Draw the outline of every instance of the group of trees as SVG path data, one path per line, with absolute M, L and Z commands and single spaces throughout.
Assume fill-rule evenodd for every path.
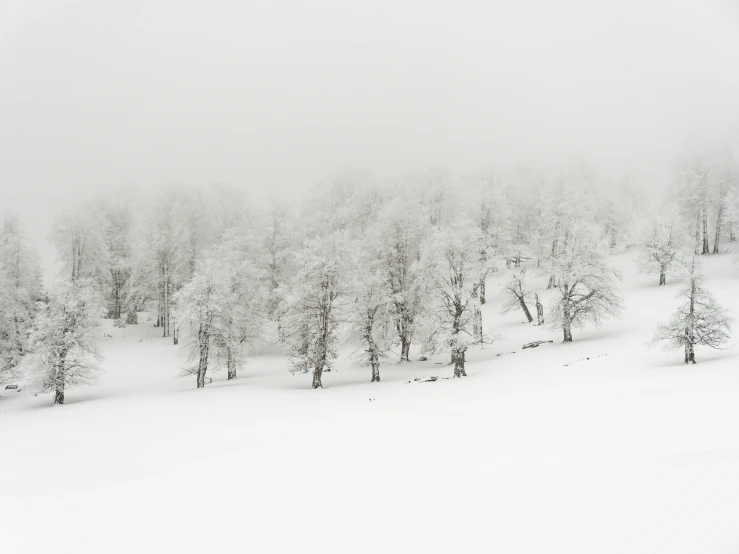
M 634 246 L 642 248 L 641 270 L 658 273 L 660 286 L 678 272 L 687 275 L 686 303 L 658 333 L 658 339 L 686 348 L 686 361 L 694 362 L 695 345 L 718 347 L 727 340 L 729 320 L 701 284 L 696 257 L 719 252 L 723 243 L 735 241 L 739 209 L 737 170 L 723 158 L 697 158 L 679 165 L 674 182 L 663 197 L 649 197 L 634 179 L 607 181 L 583 165 L 552 172 L 529 166 L 480 173 L 461 178 L 437 171 L 397 183 L 381 183 L 365 174 L 346 174 L 311 190 L 300 206 L 274 202 L 267 210 L 251 207 L 239 192 L 222 186 L 200 191 L 172 189 L 144 199 L 116 199 L 79 205 L 56 219 L 53 236 L 61 264 L 60 277 L 50 293 L 43 292 L 37 261 L 25 244 L 17 219 L 7 218 L 0 233 L 0 351 L 3 377 L 15 376 L 24 357 L 41 390 L 54 390 L 56 403 L 63 403 L 65 387 L 94 378 L 98 360 L 96 321 L 102 315 L 122 326 L 138 322 L 139 313 L 188 352 L 187 374 L 196 375 L 197 388 L 209 383 L 208 372 L 223 368 L 233 380 L 257 338 L 285 344 L 294 371 L 312 373 L 312 387 L 321 388 L 323 373 L 332 369 L 342 339 L 354 345 L 356 358 L 371 368 L 371 381 L 379 381 L 381 360 L 391 355 L 401 362 L 410 361 L 412 349 L 420 353 L 449 352 L 454 377 L 464 377 L 466 353 L 471 346 L 492 342 L 493 335 L 483 322 L 481 306 L 487 302 L 486 277 L 509 268 L 509 280 L 502 289 L 504 311 L 521 310 L 528 322 L 560 329 L 564 342 L 572 341 L 575 328 L 621 315 L 620 276 L 608 264 L 606 254 Z

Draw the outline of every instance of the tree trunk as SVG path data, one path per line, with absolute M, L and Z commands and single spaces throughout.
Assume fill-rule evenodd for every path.
M 316 364 L 313 374 L 312 387 L 313 389 L 322 388 L 321 378 L 323 370 L 323 365 Z
M 485 304 L 486 302 L 486 297 L 485 278 L 481 278 L 478 289 L 479 295 L 480 304 Z
M 227 348 L 227 369 L 228 371 L 227 380 L 233 380 L 237 378 L 236 363 L 231 348 Z
M 482 344 L 484 337 L 482 319 L 482 313 L 479 307 L 475 306 L 474 320 L 473 327 L 473 334 L 476 340 L 477 341 Z
M 66 355 L 62 355 L 57 365 L 55 375 L 55 392 L 54 405 L 63 405 L 64 403 L 65 390 L 66 370 L 65 365 Z
M 665 263 L 660 265 L 659 284 L 660 286 L 666 284 L 666 267 Z
M 543 305 L 541 304 L 537 293 L 535 293 L 535 300 L 537 312 L 537 319 L 538 323 L 537 323 L 539 326 L 544 324 L 544 316 Z
M 563 320 L 563 332 L 564 338 L 563 342 L 567 343 L 568 342 L 572 342 L 571 323 L 569 313 L 565 312 Z
M 199 333 L 199 341 L 200 355 L 197 376 L 197 388 L 203 388 L 205 385 L 205 378 L 207 370 L 209 351 L 209 332 L 201 327 Z
M 553 275 L 551 275 L 548 282 L 547 289 L 550 289 L 556 287 L 556 277 Z
M 452 351 L 452 357 L 454 365 L 454 378 L 459 378 L 467 376 L 465 370 L 465 352 L 466 348 L 459 346 L 455 346 Z
M 401 351 L 400 362 L 409 362 L 409 356 L 411 340 L 407 336 L 403 335 L 401 338 Z
M 170 317 L 169 294 L 169 283 L 168 266 L 166 262 L 163 265 L 163 275 L 164 279 L 163 286 L 163 337 L 170 337 Z
M 686 343 L 685 348 L 685 359 L 684 363 L 687 364 L 689 363 L 696 364 L 693 344 L 689 343 Z
M 707 211 L 704 207 L 703 213 L 702 224 L 702 254 L 710 254 L 708 235 L 708 220 Z
M 370 346 L 371 350 L 370 359 L 372 370 L 372 375 L 371 382 L 380 382 L 380 375 L 379 370 L 380 366 L 378 354 L 374 345 Z
M 524 298 L 523 295 L 519 295 L 518 298 L 521 306 L 527 318 L 528 322 L 532 322 L 533 318 L 527 306 Z
M 713 254 L 719 254 L 719 249 L 720 239 L 722 224 L 722 207 L 723 206 L 719 205 L 717 219 L 716 224 L 715 239 L 714 243 Z

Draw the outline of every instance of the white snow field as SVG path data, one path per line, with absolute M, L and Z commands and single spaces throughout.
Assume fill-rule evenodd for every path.
M 490 277 L 484 325 L 504 335 L 495 345 L 468 353 L 467 379 L 408 383 L 417 376 L 452 376 L 447 354 L 401 366 L 388 359 L 381 368 L 382 383 L 369 384 L 370 369 L 341 361 L 323 379 L 325 390 L 310 390 L 310 375 L 291 375 L 284 355 L 255 355 L 232 383 L 220 372 L 208 388 L 195 390 L 195 377 L 177 377 L 183 362 L 178 350 L 147 322 L 119 330 L 104 322 L 104 370 L 99 385 L 69 390 L 65 406 L 51 407 L 52 397 L 2 391 L 0 402 L 0 553 L 9 554 L 50 552 L 82 554 L 125 553 L 357 552 L 638 553 L 738 553 L 739 544 L 739 346 L 723 351 L 697 349 L 698 365 L 684 366 L 682 351 L 666 352 L 647 346 L 658 321 L 665 321 L 676 307 L 680 282 L 658 288 L 656 275 L 637 275 L 632 252 L 610 257 L 624 271 L 625 318 L 574 332 L 575 343 L 564 345 L 558 332 L 524 323 L 523 313 L 498 314 L 503 273 Z M 739 314 L 739 281 L 733 255 L 705 256 L 706 285 L 724 307 Z M 522 351 L 524 342 L 549 339 L 555 342 Z

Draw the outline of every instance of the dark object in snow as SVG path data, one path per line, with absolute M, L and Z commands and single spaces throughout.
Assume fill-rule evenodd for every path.
M 438 377 L 434 376 L 430 376 L 432 377 L 418 377 L 414 379 L 414 382 L 434 382 L 438 380 Z
M 14 390 L 18 388 L 18 385 L 8 385 L 4 388 L 7 390 Z
M 419 358 L 419 361 L 424 362 L 422 361 L 427 361 L 428 359 L 427 357 L 423 356 Z
M 552 343 L 554 341 L 550 340 L 548 341 L 536 341 L 528 343 L 523 345 L 523 349 L 531 348 L 535 348 L 542 344 L 548 343 Z
M 584 361 L 588 361 L 592 358 L 588 357 L 566 364 L 564 364 L 564 368 Z M 607 355 L 608 354 L 604 353 L 597 356 L 595 358 L 599 358 L 607 356 Z
M 502 353 L 496 354 L 496 357 L 500 356 L 507 353 L 504 353 L 506 352 Z M 511 352 L 510 353 L 510 354 L 514 354 L 517 352 L 515 351 Z

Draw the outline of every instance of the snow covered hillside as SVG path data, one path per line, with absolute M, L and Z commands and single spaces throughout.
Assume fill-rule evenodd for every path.
M 646 344 L 677 304 L 678 281 L 657 287 L 657 275 L 637 275 L 633 251 L 607 258 L 623 272 L 624 318 L 574 331 L 574 343 L 562 344 L 561 332 L 527 323 L 521 310 L 500 315 L 506 270 L 487 277 L 488 302 L 483 308 L 484 329 L 502 335 L 492 346 L 467 350 L 467 378 L 453 379 L 448 353 L 396 366 L 397 353 L 381 365 L 382 382 L 370 383 L 370 369 L 350 363 L 348 346 L 323 380 L 324 389 L 311 390 L 311 375 L 290 373 L 287 357 L 272 353 L 253 356 L 234 382 L 219 372 L 205 389 L 196 389 L 194 376 L 179 377 L 185 357 L 146 320 L 120 329 L 104 320 L 100 385 L 70 389 L 64 407 L 52 407 L 50 394 L 36 396 L 4 390 L 0 399 L 0 528 L 0 552 L 15 554 L 44 552 L 85 553 L 349 552 L 722 553 L 739 552 L 739 367 L 736 347 L 721 351 L 697 348 L 698 365 L 683 365 L 682 351 L 663 352 Z M 739 283 L 731 254 L 705 260 L 705 285 L 732 314 L 739 314 Z M 537 340 L 554 341 L 525 351 L 522 344 Z M 436 382 L 414 382 L 414 378 L 439 376 Z

